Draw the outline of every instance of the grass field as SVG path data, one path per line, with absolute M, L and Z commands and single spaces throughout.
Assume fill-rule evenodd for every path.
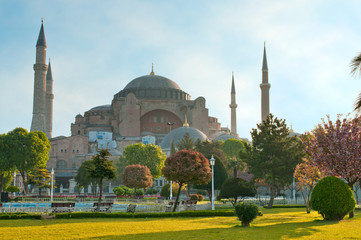
M 236 217 L 185 218 L 145 219 L 62 219 L 40 220 L 0 220 L 0 239 L 165 239 L 169 240 L 176 239 L 325 239 L 329 240 L 338 239 L 361 239 L 361 211 L 356 211 L 354 219 L 348 219 L 338 222 L 323 221 L 321 217 L 315 211 L 310 214 L 306 214 L 304 209 L 262 209 L 264 216 L 257 218 L 251 225 L 251 227 L 241 227 L 239 222 Z

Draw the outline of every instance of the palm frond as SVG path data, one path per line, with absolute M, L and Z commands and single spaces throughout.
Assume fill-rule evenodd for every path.
M 358 96 L 354 105 L 354 111 L 356 111 L 360 113 L 361 111 L 361 92 Z
M 351 73 L 352 75 L 356 75 L 361 72 L 361 53 L 360 53 L 355 57 L 353 58 L 350 64 L 351 69 Z

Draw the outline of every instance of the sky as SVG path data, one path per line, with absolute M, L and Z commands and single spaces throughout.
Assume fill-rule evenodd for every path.
M 210 116 L 217 117 L 223 127 L 230 126 L 230 98 L 232 70 L 235 76 L 238 133 L 240 137 L 250 138 L 250 132 L 261 120 L 261 73 L 264 41 L 266 45 L 270 85 L 270 112 L 282 119 L 298 133 L 310 131 L 328 115 L 334 120 L 340 114 L 353 116 L 354 103 L 361 89 L 361 78 L 350 74 L 350 62 L 361 50 L 361 1 L 353 0 L 344 1 L 332 0 L 255 0 L 251 1 L 237 0 L 231 1 L 199 0 L 195 1 L 181 0 L 117 0 L 95 1 L 91 0 L 33 1 L 20 0 L 14 1 L 0 0 L 0 133 L 5 133 L 19 127 L 30 129 L 32 119 L 35 49 L 43 17 L 47 48 L 47 56 L 51 61 L 54 84 L 54 109 L 53 136 L 70 136 L 70 124 L 75 121 L 75 116 L 96 106 L 110 104 L 114 95 L 124 88 L 131 80 L 150 73 L 153 62 L 155 74 L 170 78 L 194 99 L 203 95 Z

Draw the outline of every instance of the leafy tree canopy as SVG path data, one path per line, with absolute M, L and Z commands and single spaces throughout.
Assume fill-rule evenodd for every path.
M 293 173 L 296 166 L 301 160 L 304 155 L 304 149 L 300 140 L 296 137 L 289 137 L 290 132 L 284 120 L 275 118 L 271 113 L 261 124 L 257 124 L 257 128 L 252 130 L 251 134 L 253 146 L 250 148 L 249 157 L 247 160 L 247 164 L 249 168 L 249 172 L 254 175 L 255 178 L 260 178 L 265 179 L 265 183 L 270 184 L 271 191 L 269 207 L 273 206 L 273 202 L 275 195 L 275 191 L 277 187 L 281 188 L 293 181 Z
M 87 170 L 91 178 L 94 178 L 98 180 L 99 190 L 99 194 L 97 210 L 98 212 L 100 209 L 100 205 L 102 197 L 103 189 L 103 180 L 106 178 L 110 180 L 114 179 L 116 176 L 115 169 L 113 165 L 111 160 L 108 159 L 111 155 L 107 149 L 102 149 L 98 151 L 98 153 L 91 159 L 92 163 L 88 166 Z
M 187 183 L 200 184 L 204 184 L 208 183 L 211 179 L 211 170 L 209 164 L 209 160 L 204 157 L 201 153 L 185 149 L 177 152 L 166 159 L 164 168 L 162 170 L 163 175 L 165 176 L 167 180 L 171 180 L 176 182 L 179 184 L 179 188 L 176 200 L 173 211 L 175 211 L 179 198 L 180 191 L 183 185 Z
M 36 167 L 41 166 L 45 166 L 49 158 L 50 144 L 49 140 L 44 133 L 39 131 L 29 132 L 23 128 L 16 128 L 8 133 L 6 139 L 7 145 L 9 149 L 8 155 L 8 159 L 12 159 L 11 160 L 22 176 L 24 187 L 27 194 L 26 172 L 32 170 Z
M 153 185 L 153 179 L 150 171 L 148 167 L 137 164 L 135 165 L 129 165 L 123 170 L 122 175 L 122 183 L 126 186 L 132 188 L 134 188 L 136 193 L 136 189 L 149 187 Z
M 126 166 L 129 165 L 139 164 L 148 167 L 153 177 L 157 178 L 161 177 L 161 169 L 163 168 L 165 159 L 166 159 L 166 155 L 162 151 L 160 147 L 153 144 L 149 144 L 137 143 L 138 144 L 133 144 L 126 147 L 123 153 L 123 156 L 120 157 L 120 161 L 118 165 L 118 173 L 121 173 Z
M 233 199 L 231 202 L 234 207 L 237 203 L 237 199 L 240 197 L 242 198 L 247 197 L 251 197 L 255 196 L 256 192 L 255 187 L 253 182 L 247 182 L 246 180 L 238 178 L 231 178 L 226 180 L 222 186 L 220 194 L 221 199 L 222 198 L 228 198 Z

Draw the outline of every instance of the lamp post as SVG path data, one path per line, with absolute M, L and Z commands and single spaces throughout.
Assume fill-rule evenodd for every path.
M 53 202 L 53 183 L 54 179 L 53 181 L 54 177 L 54 170 L 52 167 L 51 174 L 51 188 L 50 197 L 51 197 L 50 201 Z
M 17 176 L 16 171 L 14 171 L 13 176 L 13 185 L 15 188 L 16 184 L 16 174 Z M 15 192 L 13 192 L 13 196 L 15 197 Z
M 171 126 L 170 127 L 169 133 L 170 135 L 170 145 L 169 156 L 171 156 L 172 152 L 171 154 L 172 145 L 172 141 L 171 130 L 172 126 L 176 123 L 172 122 L 167 122 L 167 125 Z M 172 181 L 170 181 L 170 200 L 172 200 Z
M 212 154 L 210 161 L 210 163 L 212 170 L 212 194 L 211 205 L 212 210 L 215 210 L 214 201 L 214 170 L 215 160 Z

